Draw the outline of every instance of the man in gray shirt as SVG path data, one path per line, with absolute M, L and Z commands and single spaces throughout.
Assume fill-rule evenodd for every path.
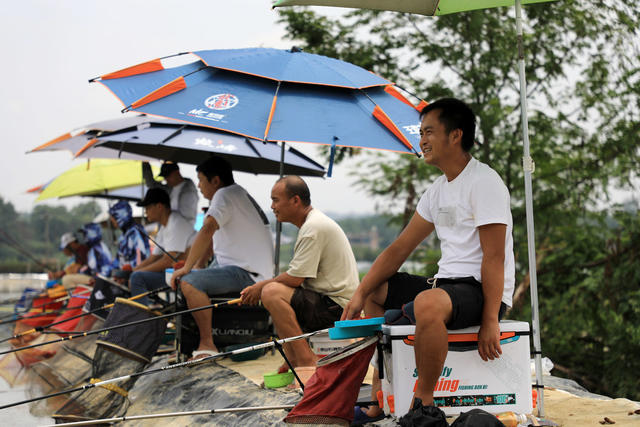
M 164 178 L 167 184 L 166 186 L 154 180 L 150 166 L 146 161 L 143 165 L 143 172 L 146 184 L 150 188 L 159 187 L 164 188 L 170 196 L 171 210 L 179 212 L 193 227 L 196 219 L 198 199 L 199 199 L 198 192 L 195 185 L 191 179 L 182 177 L 178 165 L 172 162 L 166 162 L 162 164 L 160 172 L 158 176 Z

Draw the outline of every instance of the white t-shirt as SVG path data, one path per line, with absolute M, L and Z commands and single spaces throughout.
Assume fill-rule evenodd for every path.
M 158 244 L 168 252 L 185 252 L 187 248 L 190 248 L 195 238 L 196 233 L 191 224 L 176 211 L 171 211 L 166 227 L 161 225 L 155 239 Z M 153 255 L 162 255 L 163 251 L 156 246 L 153 250 Z
M 187 178 L 170 190 L 171 209 L 174 211 L 179 211 L 182 216 L 193 226 L 195 222 L 197 213 L 199 196 L 198 195 L 198 191 L 191 179 Z
M 213 247 L 215 259 L 219 265 L 235 265 L 257 275 L 254 279 L 258 281 L 273 277 L 274 265 L 274 248 L 267 217 L 245 189 L 237 184 L 231 184 L 216 191 L 211 201 L 207 214 L 215 219 L 219 227 L 213 236 Z
M 481 249 L 478 228 L 483 225 L 498 223 L 507 225 L 505 242 L 504 282 L 503 302 L 511 307 L 515 278 L 512 230 L 513 226 L 510 208 L 510 198 L 508 190 L 497 173 L 487 165 L 472 158 L 461 173 L 453 180 L 449 182 L 444 175 L 436 179 L 432 186 L 422 195 L 417 207 L 417 213 L 426 220 L 434 224 L 437 235 L 441 242 L 441 258 L 438 263 L 439 269 L 435 277 L 452 278 L 472 276 L 481 283 L 481 266 L 483 254 Z
M 292 276 L 305 278 L 302 287 L 330 297 L 335 302 L 343 307 L 347 304 L 353 295 L 359 283 L 359 277 L 355 258 L 347 237 L 338 224 L 317 209 L 312 209 L 307 216 L 299 231 L 294 248 L 294 254 L 287 273 Z

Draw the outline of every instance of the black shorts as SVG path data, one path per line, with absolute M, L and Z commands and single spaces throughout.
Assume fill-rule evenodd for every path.
M 334 326 L 334 322 L 340 320 L 343 309 L 329 297 L 310 290 L 299 287 L 295 289 L 291 299 L 291 304 L 302 331 L 306 333 L 332 327 Z
M 481 283 L 472 277 L 465 277 L 452 279 L 446 278 L 433 279 L 406 273 L 397 273 L 389 278 L 387 296 L 384 303 L 384 309 L 400 309 L 405 304 L 413 301 L 418 294 L 433 287 L 433 280 L 437 287 L 448 293 L 452 303 L 452 314 L 451 319 L 446 325 L 448 329 L 460 329 L 481 324 L 484 299 Z M 498 315 L 501 320 L 506 310 L 506 304 L 501 303 Z

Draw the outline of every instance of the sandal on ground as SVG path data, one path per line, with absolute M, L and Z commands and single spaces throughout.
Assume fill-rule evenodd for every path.
M 197 350 L 192 352 L 192 354 L 188 361 L 191 362 L 195 361 L 220 354 L 219 352 L 212 350 Z
M 385 418 L 384 412 L 382 412 L 378 415 L 373 417 L 368 416 L 361 406 L 354 406 L 354 418 L 350 426 L 355 426 L 362 425 L 373 422 L 381 420 Z

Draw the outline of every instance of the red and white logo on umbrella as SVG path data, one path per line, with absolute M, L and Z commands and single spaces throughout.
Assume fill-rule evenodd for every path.
M 234 107 L 238 104 L 239 100 L 235 95 L 226 93 L 222 94 L 218 94 L 211 96 L 205 100 L 204 105 L 209 108 L 216 110 L 226 110 Z

